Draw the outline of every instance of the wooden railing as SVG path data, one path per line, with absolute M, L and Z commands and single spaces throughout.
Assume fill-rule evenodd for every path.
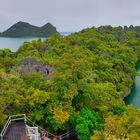
M 0 135 L 0 140 L 3 140 L 3 138 L 8 128 L 11 123 L 11 122 L 23 120 L 25 123 L 27 129 L 29 126 L 32 127 L 37 128 L 38 132 L 37 131 L 36 139 L 34 140 L 39 140 L 39 136 L 38 135 L 39 131 L 43 130 L 46 135 L 47 138 L 54 139 L 52 138 L 56 136 L 55 135 L 47 131 L 36 124 L 27 117 L 26 116 L 25 114 L 18 114 L 20 115 L 15 115 L 9 116 L 9 117 Z M 58 139 L 61 140 L 62 140 L 69 137 L 71 135 L 75 133 L 74 129 L 72 129 L 67 132 L 63 134 L 58 136 Z M 35 136 L 36 135 L 32 136 L 35 137 Z
M 21 114 L 19 115 L 15 115 L 9 116 L 9 117 L 0 135 L 1 140 L 2 140 L 6 132 L 6 131 L 11 123 L 11 122 L 16 121 L 22 120 L 26 121 L 26 117 L 25 114 Z

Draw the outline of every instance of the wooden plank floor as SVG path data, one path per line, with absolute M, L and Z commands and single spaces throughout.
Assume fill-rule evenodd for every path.
M 25 126 L 24 122 L 18 122 L 11 124 L 7 130 L 4 136 L 3 140 L 21 140 L 21 138 L 25 133 Z

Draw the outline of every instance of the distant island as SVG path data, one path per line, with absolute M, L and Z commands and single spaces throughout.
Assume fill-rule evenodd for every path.
M 0 32 L 0 37 L 45 37 L 50 36 L 55 34 L 59 34 L 55 27 L 50 23 L 48 23 L 41 27 L 38 27 L 25 22 L 19 21 L 19 22 L 15 24 L 5 31 L 1 33 Z

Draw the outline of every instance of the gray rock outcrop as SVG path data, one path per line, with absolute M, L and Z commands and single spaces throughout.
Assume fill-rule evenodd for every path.
M 49 66 L 45 64 L 42 63 L 44 62 L 39 61 L 39 62 L 33 57 L 29 57 L 22 59 L 19 63 L 18 67 L 20 67 L 23 72 L 28 75 L 29 74 L 33 72 L 36 72 L 41 74 L 46 77 L 48 77 L 49 73 L 50 73 L 55 70 L 54 69 L 54 68 Z M 15 67 L 14 70 L 15 71 L 17 72 L 17 67 Z

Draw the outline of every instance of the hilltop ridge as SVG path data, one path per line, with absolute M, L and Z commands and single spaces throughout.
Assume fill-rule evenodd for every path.
M 50 36 L 54 34 L 58 34 L 57 29 L 56 31 L 56 27 L 55 27 L 50 23 L 48 23 L 42 26 L 43 27 L 38 27 L 25 22 L 20 21 L 18 22 L 17 23 L 13 25 L 5 31 L 1 33 L 0 32 L 0 37 L 45 37 Z

